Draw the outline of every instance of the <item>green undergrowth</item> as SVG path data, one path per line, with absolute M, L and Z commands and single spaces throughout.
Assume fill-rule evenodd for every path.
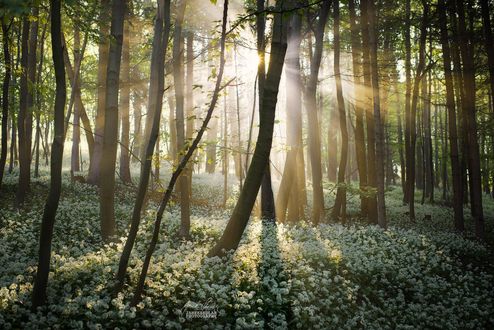
M 177 239 L 180 217 L 179 206 L 175 203 L 166 211 L 158 245 L 151 263 L 143 301 L 136 307 L 129 306 L 149 239 L 159 198 L 148 200 L 134 251 L 130 261 L 126 288 L 115 298 L 111 299 L 111 289 L 132 211 L 135 188 L 118 183 L 116 213 L 118 233 L 113 243 L 104 244 L 100 239 L 98 214 L 99 208 L 97 187 L 71 182 L 68 174 L 64 174 L 63 193 L 57 215 L 47 305 L 33 314 L 30 310 L 30 298 L 35 271 L 40 221 L 49 181 L 46 175 L 33 179 L 31 192 L 24 208 L 20 210 L 13 208 L 16 174 L 5 177 L 0 206 L 0 324 L 1 329 L 34 328 L 120 328 L 231 328 L 410 329 L 415 328 L 468 329 L 494 328 L 494 276 L 491 247 L 473 240 L 471 219 L 467 217 L 468 234 L 464 237 L 453 233 L 451 209 L 443 205 L 417 204 L 417 220 L 411 224 L 401 201 L 401 188 L 392 186 L 387 192 L 388 231 L 366 224 L 358 217 L 359 195 L 349 194 L 348 206 L 349 218 L 345 224 L 329 222 L 314 227 L 304 220 L 297 224 L 274 224 L 251 219 L 237 252 L 222 258 L 206 258 L 206 254 L 222 233 L 238 192 L 236 185 L 230 183 L 227 207 L 223 208 L 223 183 L 221 175 L 199 175 L 194 177 L 191 236 L 187 241 Z M 488 235 L 492 237 L 494 203 L 486 196 L 485 205 Z M 211 318 L 190 318 L 196 310 L 212 312 Z M 327 208 L 331 207 L 334 191 L 327 184 Z

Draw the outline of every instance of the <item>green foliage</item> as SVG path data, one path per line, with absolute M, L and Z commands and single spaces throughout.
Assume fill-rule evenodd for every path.
M 96 188 L 69 182 L 69 176 L 64 176 L 63 193 L 55 227 L 52 267 L 48 293 L 49 305 L 32 314 L 29 310 L 32 282 L 35 270 L 39 224 L 48 179 L 46 175 L 33 181 L 33 196 L 29 209 L 18 212 L 11 207 L 15 188 L 16 176 L 8 175 L 5 180 L 5 198 L 0 203 L 0 242 L 3 252 L 0 257 L 0 328 L 18 328 L 196 328 L 200 327 L 213 328 L 228 324 L 238 328 L 319 328 L 344 329 L 421 328 L 472 329 L 493 327 L 494 292 L 492 267 L 488 248 L 447 231 L 451 218 L 442 207 L 424 206 L 418 213 L 433 213 L 430 223 L 419 222 L 410 230 L 403 221 L 400 197 L 396 189 L 388 193 L 392 225 L 387 232 L 374 226 L 325 224 L 315 227 L 303 222 L 294 226 L 269 224 L 253 219 L 248 226 L 238 250 L 224 258 L 205 258 L 206 253 L 221 234 L 231 211 L 217 208 L 222 202 L 222 175 L 194 175 L 191 239 L 184 242 L 176 238 L 180 221 L 179 206 L 174 206 L 165 213 L 164 224 L 148 277 L 145 298 L 136 308 L 129 306 L 132 288 L 126 287 L 123 293 L 112 299 L 109 292 L 126 235 L 126 227 L 131 213 L 134 192 L 123 186 L 118 186 L 116 211 L 119 233 L 116 242 L 105 245 L 100 239 Z M 134 253 L 130 260 L 129 277 L 131 283 L 135 284 L 150 236 L 156 208 L 155 200 L 151 198 L 143 217 Z M 187 319 L 187 308 L 210 305 L 217 314 L 215 319 Z M 232 177 L 229 192 L 237 185 Z

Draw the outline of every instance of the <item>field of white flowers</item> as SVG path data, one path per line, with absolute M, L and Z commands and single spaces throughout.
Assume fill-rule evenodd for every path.
M 452 211 L 445 206 L 417 205 L 418 221 L 410 225 L 401 202 L 401 193 L 397 187 L 386 194 L 391 227 L 387 231 L 352 220 L 350 224 L 325 224 L 315 227 L 303 222 L 296 225 L 270 224 L 252 219 L 237 252 L 222 259 L 204 257 L 213 243 L 220 236 L 231 210 L 218 207 L 222 202 L 221 176 L 198 176 L 194 182 L 191 237 L 188 242 L 176 239 L 180 216 L 177 206 L 172 206 L 166 214 L 159 243 L 150 267 L 144 300 L 135 308 L 129 306 L 133 286 L 129 286 L 114 300 L 110 293 L 133 205 L 133 188 L 121 186 L 117 189 L 117 217 L 119 237 L 115 243 L 103 244 L 99 237 L 98 196 L 95 188 L 71 182 L 66 175 L 54 234 L 52 266 L 49 282 L 49 304 L 35 313 L 30 313 L 30 298 L 38 245 L 38 234 L 43 204 L 48 185 L 48 176 L 33 180 L 31 200 L 21 212 L 13 208 L 16 176 L 7 176 L 0 202 L 0 329 L 39 328 L 65 329 L 70 328 L 120 328 L 218 328 L 423 329 L 494 329 L 494 268 L 492 258 L 492 248 L 452 234 Z M 128 283 L 136 283 L 154 217 L 155 206 L 151 200 L 146 209 L 137 244 L 131 259 Z M 494 203 L 486 198 L 486 218 L 488 222 L 488 235 L 492 236 Z M 357 209 L 358 197 L 351 197 L 349 204 L 350 211 Z

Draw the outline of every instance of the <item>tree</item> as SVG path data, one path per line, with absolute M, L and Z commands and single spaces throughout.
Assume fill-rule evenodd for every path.
M 376 22 L 377 18 L 374 0 L 370 0 L 367 9 L 369 28 L 369 42 L 370 54 L 371 76 L 372 84 L 373 106 L 373 111 L 375 127 L 376 157 L 376 162 L 377 194 L 377 222 L 384 230 L 387 226 L 385 204 L 384 181 L 384 133 L 382 125 L 380 110 L 379 77 L 377 57 L 377 39 L 376 34 L 377 24 Z
M 258 192 L 265 173 L 265 169 L 268 164 L 272 141 L 275 117 L 275 112 L 279 87 L 287 45 L 287 30 L 289 21 L 289 17 L 284 17 L 279 13 L 275 13 L 274 17 L 271 47 L 271 52 L 269 66 L 262 95 L 262 108 L 259 112 L 260 116 L 259 123 L 259 132 L 253 157 L 245 179 L 244 185 L 229 221 L 220 239 L 207 255 L 212 256 L 218 256 L 223 255 L 225 251 L 236 249 L 247 224 Z M 278 10 L 283 9 L 282 5 L 283 1 L 278 0 L 275 5 Z
M 54 135 L 52 146 L 50 165 L 50 187 L 48 197 L 44 208 L 40 231 L 38 261 L 37 272 L 34 283 L 32 297 L 32 306 L 33 310 L 45 303 L 51 255 L 51 245 L 56 214 L 58 206 L 61 190 L 61 179 L 62 163 L 64 142 L 63 138 L 64 132 L 64 111 L 66 99 L 66 93 L 65 72 L 63 60 L 63 53 L 61 35 L 61 0 L 50 0 L 50 7 L 51 37 L 53 63 L 55 71 L 56 85 L 56 94 L 54 110 Z
M 95 137 L 94 142 L 94 147 L 91 158 L 87 180 L 88 183 L 95 185 L 100 185 L 100 178 L 102 151 L 104 130 L 105 110 L 106 100 L 105 102 L 106 92 L 107 72 L 109 49 L 110 44 L 108 36 L 109 34 L 109 27 L 107 21 L 110 14 L 110 0 L 101 0 L 99 18 L 99 39 L 98 54 L 97 99 L 98 99 L 94 133 Z
M 464 232 L 463 205 L 463 192 L 460 171 L 460 165 L 458 151 L 458 144 L 454 95 L 453 80 L 451 69 L 451 63 L 450 48 L 448 38 L 448 34 L 446 14 L 447 10 L 444 0 L 439 0 L 437 11 L 439 15 L 440 35 L 444 71 L 446 86 L 446 103 L 449 119 L 448 121 L 449 129 L 450 154 L 453 184 L 453 202 L 455 229 L 460 232 Z
M 100 192 L 100 221 L 102 237 L 105 241 L 114 234 L 115 228 L 114 206 L 115 178 L 115 166 L 117 146 L 118 130 L 118 107 L 119 77 L 121 60 L 123 37 L 123 28 L 127 0 L 112 0 L 111 40 L 109 52 L 106 79 L 105 108 L 104 131 L 101 163 Z
M 308 124 L 311 128 L 309 131 L 309 147 L 310 161 L 312 169 L 313 204 L 312 217 L 313 224 L 318 224 L 324 213 L 324 199 L 322 185 L 321 150 L 320 134 L 319 123 L 316 104 L 316 93 L 319 69 L 321 61 L 323 44 L 324 29 L 328 18 L 331 1 L 324 1 L 319 10 L 319 17 L 315 31 L 315 44 L 310 67 L 310 74 L 306 89 L 306 104 L 308 120 Z
M 129 8 L 126 13 L 126 18 L 124 23 L 122 57 L 121 77 L 120 100 L 120 104 L 121 114 L 120 118 L 121 122 L 121 128 L 119 174 L 121 180 L 126 183 L 131 183 L 130 164 L 130 120 L 129 116 L 130 100 L 130 84 L 131 86 L 130 75 L 130 19 L 132 15 L 130 9 L 130 3 Z
M 341 217 L 344 222 L 346 218 L 346 198 L 345 173 L 347 165 L 348 153 L 348 135 L 346 117 L 340 69 L 340 17 L 339 0 L 334 0 L 334 33 L 334 72 L 336 88 L 338 114 L 342 139 L 340 162 L 338 170 L 338 185 L 335 202 L 332 213 L 333 217 Z
M 147 116 L 145 137 L 146 145 L 142 159 L 139 183 L 132 215 L 130 230 L 123 250 L 120 258 L 118 272 L 116 278 L 117 282 L 114 292 L 118 293 L 123 287 L 130 255 L 136 239 L 141 217 L 141 213 L 148 186 L 151 171 L 153 154 L 156 142 L 158 138 L 164 88 L 164 75 L 166 51 L 168 43 L 170 28 L 170 0 L 158 0 L 156 16 L 154 26 L 153 47 L 152 47 L 149 89 L 148 110 L 149 115 Z
M 366 153 L 365 142 L 364 119 L 364 114 L 361 96 L 362 92 L 361 83 L 361 71 L 360 67 L 361 63 L 361 44 L 357 24 L 355 4 L 354 0 L 349 0 L 348 6 L 350 17 L 351 39 L 352 61 L 353 76 L 355 101 L 355 136 L 356 158 L 359 175 L 359 187 L 362 192 L 367 184 L 367 172 Z M 361 194 L 361 214 L 365 216 L 367 211 L 366 202 L 367 200 L 364 194 Z
M 183 41 L 184 37 L 183 32 L 183 21 L 185 10 L 186 0 L 182 0 L 177 3 L 175 23 L 175 28 L 173 38 L 173 71 L 175 94 L 176 115 L 177 145 L 177 149 L 180 157 L 186 147 L 185 134 L 185 109 L 184 86 L 184 65 L 183 61 L 184 53 Z M 189 180 L 187 176 L 187 171 L 184 172 L 179 179 L 180 200 L 181 210 L 181 220 L 180 235 L 188 238 L 190 226 L 190 203 Z
M 8 137 L 8 124 L 9 116 L 8 118 L 9 108 L 9 87 L 11 76 L 11 71 L 10 44 L 9 46 L 10 40 L 9 36 L 10 32 L 11 23 L 10 21 L 9 27 L 3 20 L 2 24 L 3 44 L 4 61 L 5 69 L 5 73 L 2 86 L 2 120 L 1 137 L 2 141 L 1 145 L 0 164 L 0 190 L 2 184 L 5 167 L 7 156 L 8 147 L 7 143 Z

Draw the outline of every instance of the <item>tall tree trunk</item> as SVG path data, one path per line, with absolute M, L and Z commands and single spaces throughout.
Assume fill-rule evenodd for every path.
M 446 87 L 446 105 L 448 112 L 449 119 L 448 123 L 449 129 L 450 153 L 453 184 L 453 203 L 455 227 L 457 231 L 462 232 L 464 231 L 463 207 L 463 192 L 460 171 L 460 167 L 458 151 L 458 144 L 454 95 L 453 80 L 451 70 L 451 65 L 450 48 L 448 38 L 448 32 L 446 18 L 446 6 L 443 0 L 439 0 L 438 5 L 438 9 L 443 62 Z
M 30 31 L 30 22 L 28 17 L 24 17 L 22 25 L 21 50 L 21 66 L 20 89 L 19 111 L 17 119 L 19 154 L 19 174 L 18 185 L 16 195 L 16 205 L 19 206 L 24 203 L 29 188 L 30 180 L 30 144 L 27 139 L 29 135 L 27 126 L 29 121 L 30 111 L 29 107 L 30 103 L 29 79 L 30 75 L 30 59 L 29 45 L 31 44 Z
M 110 29 L 107 21 L 110 14 L 110 0 L 101 0 L 99 22 L 99 35 L 98 58 L 98 69 L 97 84 L 98 88 L 97 93 L 97 108 L 94 133 L 95 135 L 93 152 L 91 157 L 87 182 L 94 185 L 100 185 L 100 177 L 102 153 L 105 123 L 104 124 L 105 117 L 107 70 L 110 44 L 109 35 Z
M 177 3 L 174 35 L 173 42 L 173 72 L 175 93 L 176 109 L 177 147 L 180 156 L 183 155 L 183 151 L 186 147 L 185 142 L 185 122 L 184 91 L 183 38 L 184 38 L 182 25 L 185 11 L 186 0 L 182 0 Z M 190 228 L 190 195 L 187 175 L 187 171 L 182 173 L 179 179 L 180 202 L 181 210 L 181 220 L 180 235 L 183 237 L 188 237 Z
M 283 173 L 276 201 L 276 208 L 278 221 L 284 222 L 288 211 L 288 221 L 297 221 L 303 214 L 298 206 L 303 204 L 301 191 L 303 187 L 304 183 L 297 170 L 297 160 L 302 151 L 302 110 L 301 93 L 302 85 L 300 73 L 300 45 L 302 40 L 301 35 L 302 19 L 300 14 L 294 14 L 291 19 L 288 35 L 287 50 L 285 60 L 286 87 L 287 141 L 288 150 Z
M 257 38 L 257 49 L 259 58 L 258 71 L 259 108 L 260 112 L 263 108 L 263 94 L 266 87 L 265 84 L 266 79 L 265 66 L 265 48 L 266 44 L 265 37 L 265 28 L 266 20 L 264 14 L 260 14 L 256 16 Z M 275 205 L 271 183 L 270 163 L 268 162 L 264 170 L 264 174 L 261 187 L 261 217 L 264 219 L 269 219 L 273 220 L 276 218 Z M 265 5 L 265 0 L 257 0 L 257 12 L 263 12 Z
M 420 32 L 419 51 L 419 60 L 414 81 L 411 107 L 410 114 L 410 150 L 409 152 L 410 160 L 409 164 L 411 167 L 408 172 L 407 176 L 408 188 L 409 217 L 413 222 L 415 219 L 415 207 L 414 203 L 415 183 L 415 158 L 417 134 L 416 130 L 417 114 L 417 108 L 419 89 L 420 83 L 424 75 L 425 63 L 425 50 L 427 33 L 428 15 L 429 8 L 427 3 L 424 0 L 423 5 L 423 12 Z
M 74 109 L 72 131 L 72 138 L 71 161 L 71 175 L 73 176 L 75 172 L 80 172 L 80 157 L 79 159 L 80 151 L 80 128 L 79 124 L 80 120 L 80 110 L 79 105 L 76 101 L 74 104 Z M 80 36 L 79 29 L 77 26 L 77 22 L 74 21 L 74 62 L 78 64 L 81 60 L 80 43 Z M 79 75 L 74 79 L 77 79 L 72 86 L 72 88 L 78 89 L 80 85 L 79 79 Z M 79 90 L 74 93 L 80 93 L 80 90 Z
M 328 18 L 331 1 L 323 2 L 319 11 L 319 17 L 315 32 L 315 47 L 311 62 L 310 74 L 306 89 L 306 106 L 308 117 L 308 124 L 311 129 L 309 131 L 309 146 L 310 160 L 312 171 L 313 204 L 312 217 L 313 224 L 318 224 L 324 215 L 324 199 L 322 185 L 321 149 L 319 121 L 317 112 L 316 99 L 316 94 L 319 69 L 322 56 L 324 30 Z
M 414 166 L 414 160 L 411 156 L 411 124 L 412 120 L 410 104 L 412 83 L 411 72 L 411 37 L 410 33 L 411 25 L 411 0 L 406 0 L 405 16 L 405 29 L 404 33 L 405 51 L 405 66 L 406 84 L 405 107 L 405 162 L 406 160 L 405 169 L 405 184 L 404 197 L 403 199 L 404 203 L 408 203 L 410 198 L 409 195 L 410 190 L 409 187 L 411 183 L 409 179 L 410 172 Z
M 204 120 L 196 136 L 175 170 L 173 172 L 170 180 L 159 206 L 154 225 L 152 237 L 148 247 L 139 278 L 139 280 L 136 286 L 131 306 L 137 305 L 141 299 L 142 293 L 144 289 L 144 285 L 151 259 L 158 241 L 161 224 L 164 211 L 170 200 L 172 192 L 176 183 L 188 162 L 196 150 L 202 138 L 210 120 L 217 103 L 221 86 L 223 76 L 225 60 L 225 46 L 228 6 L 228 0 L 224 0 L 224 6 L 221 33 L 220 46 L 220 63 L 216 79 L 215 88 Z
M 475 230 L 477 238 L 481 239 L 485 239 L 485 230 L 482 201 L 481 173 L 480 168 L 480 160 L 479 145 L 477 131 L 475 100 L 476 95 L 475 86 L 475 70 L 473 48 L 473 31 L 467 31 L 466 24 L 466 20 L 463 1 L 456 0 L 458 19 L 458 24 L 461 56 L 463 61 L 463 68 L 464 90 L 465 98 L 463 106 L 463 115 L 465 122 L 465 133 L 468 147 L 467 150 L 470 185 L 471 207 L 471 211 L 475 224 Z
M 8 135 L 8 127 L 9 97 L 9 87 L 11 76 L 11 60 L 9 48 L 10 48 L 10 40 L 9 36 L 10 34 L 10 29 L 7 25 L 8 22 L 2 21 L 2 26 L 4 62 L 5 73 L 2 86 L 2 128 L 1 137 L 2 143 L 1 143 L 0 166 L 0 191 L 2 183 L 5 167 L 7 157 L 8 143 L 7 145 Z
M 122 55 L 121 80 L 122 84 L 120 91 L 121 127 L 120 150 L 119 175 L 121 180 L 126 183 L 131 183 L 130 164 L 130 109 L 130 67 L 130 19 L 132 15 L 130 11 L 130 5 L 126 15 L 126 19 L 124 23 Z
M 360 67 L 361 63 L 361 44 L 357 22 L 355 4 L 355 0 L 349 0 L 348 5 L 350 16 L 351 39 L 352 55 L 353 82 L 354 86 L 354 93 L 356 101 L 355 108 L 355 138 L 356 158 L 359 175 L 359 187 L 362 192 L 367 185 L 367 173 L 366 150 L 365 146 L 364 115 L 361 97 L 362 92 L 361 81 L 361 71 Z M 367 200 L 364 194 L 360 194 L 361 206 L 361 215 L 365 216 L 367 212 Z
M 376 166 L 377 200 L 377 222 L 381 228 L 387 228 L 385 203 L 384 182 L 384 131 L 382 125 L 380 110 L 379 77 L 377 55 L 377 39 L 376 35 L 377 27 L 377 17 L 374 0 L 370 0 L 368 8 L 369 40 L 371 72 L 373 103 L 373 109 L 375 128 L 376 156 Z
M 61 4 L 59 0 L 50 0 L 50 7 L 51 35 L 52 52 L 56 82 L 56 92 L 54 112 L 54 122 L 55 132 L 52 147 L 50 170 L 50 187 L 48 197 L 44 208 L 40 232 L 38 262 L 37 273 L 35 278 L 32 296 L 32 309 L 35 310 L 39 306 L 45 304 L 51 255 L 51 245 L 53 234 L 53 229 L 61 191 L 61 178 L 63 151 L 64 119 L 64 111 L 66 99 L 66 88 L 61 35 Z
M 494 41 L 491 25 L 490 17 L 489 0 L 480 0 L 481 11 L 483 27 L 484 37 L 484 46 L 487 53 L 488 66 L 489 74 L 489 82 L 490 92 L 491 96 L 494 96 L 494 48 L 493 39 Z M 491 107 L 494 109 L 494 97 L 490 98 Z
M 345 173 L 347 165 L 348 151 L 348 135 L 346 117 L 340 69 L 340 25 L 339 0 L 334 0 L 333 6 L 334 14 L 334 29 L 333 33 L 334 37 L 334 73 L 336 86 L 337 104 L 342 141 L 340 161 L 338 171 L 338 187 L 334 207 L 332 213 L 333 218 L 340 217 L 344 222 L 346 219 L 346 198 Z
M 168 42 L 170 29 L 170 6 L 171 0 L 157 0 L 157 12 L 154 25 L 154 33 L 151 60 L 148 107 L 148 115 L 146 118 L 146 132 L 144 136 L 146 145 L 143 155 L 141 166 L 138 189 L 133 210 L 130 229 L 122 254 L 120 258 L 118 272 L 116 277 L 117 282 L 114 293 L 118 293 L 123 287 L 130 255 L 136 239 L 141 217 L 141 213 L 149 182 L 152 164 L 153 153 L 159 133 L 159 129 L 161 114 L 164 89 L 164 64 Z
M 222 255 L 229 250 L 236 249 L 247 224 L 268 163 L 272 140 L 274 126 L 277 98 L 287 45 L 287 29 L 290 18 L 277 13 L 274 18 L 269 69 L 266 76 L 265 87 L 263 93 L 262 108 L 259 112 L 260 118 L 260 125 L 258 137 L 252 161 L 246 177 L 244 186 L 229 221 L 221 238 L 209 253 L 209 256 L 217 256 Z M 278 10 L 283 9 L 281 5 L 282 1 L 278 0 L 276 6 Z
M 373 100 L 372 89 L 372 85 L 371 68 L 369 31 L 367 10 L 368 11 L 368 1 L 361 1 L 360 5 L 361 9 L 362 51 L 363 60 L 362 60 L 364 84 L 363 85 L 363 95 L 366 120 L 367 136 L 367 183 L 371 191 L 368 198 L 367 210 L 368 216 L 368 221 L 373 224 L 377 223 L 377 198 L 373 192 L 373 191 L 377 190 L 376 167 L 376 155 L 375 126 L 372 105 Z
M 104 117 L 104 130 L 100 175 L 100 221 L 102 237 L 105 241 L 115 233 L 114 198 L 115 200 L 115 168 L 118 134 L 118 110 L 119 78 L 121 60 L 123 37 L 123 27 L 127 1 L 125 0 L 112 0 L 111 36 L 112 41 L 110 45 L 106 78 L 105 110 Z

